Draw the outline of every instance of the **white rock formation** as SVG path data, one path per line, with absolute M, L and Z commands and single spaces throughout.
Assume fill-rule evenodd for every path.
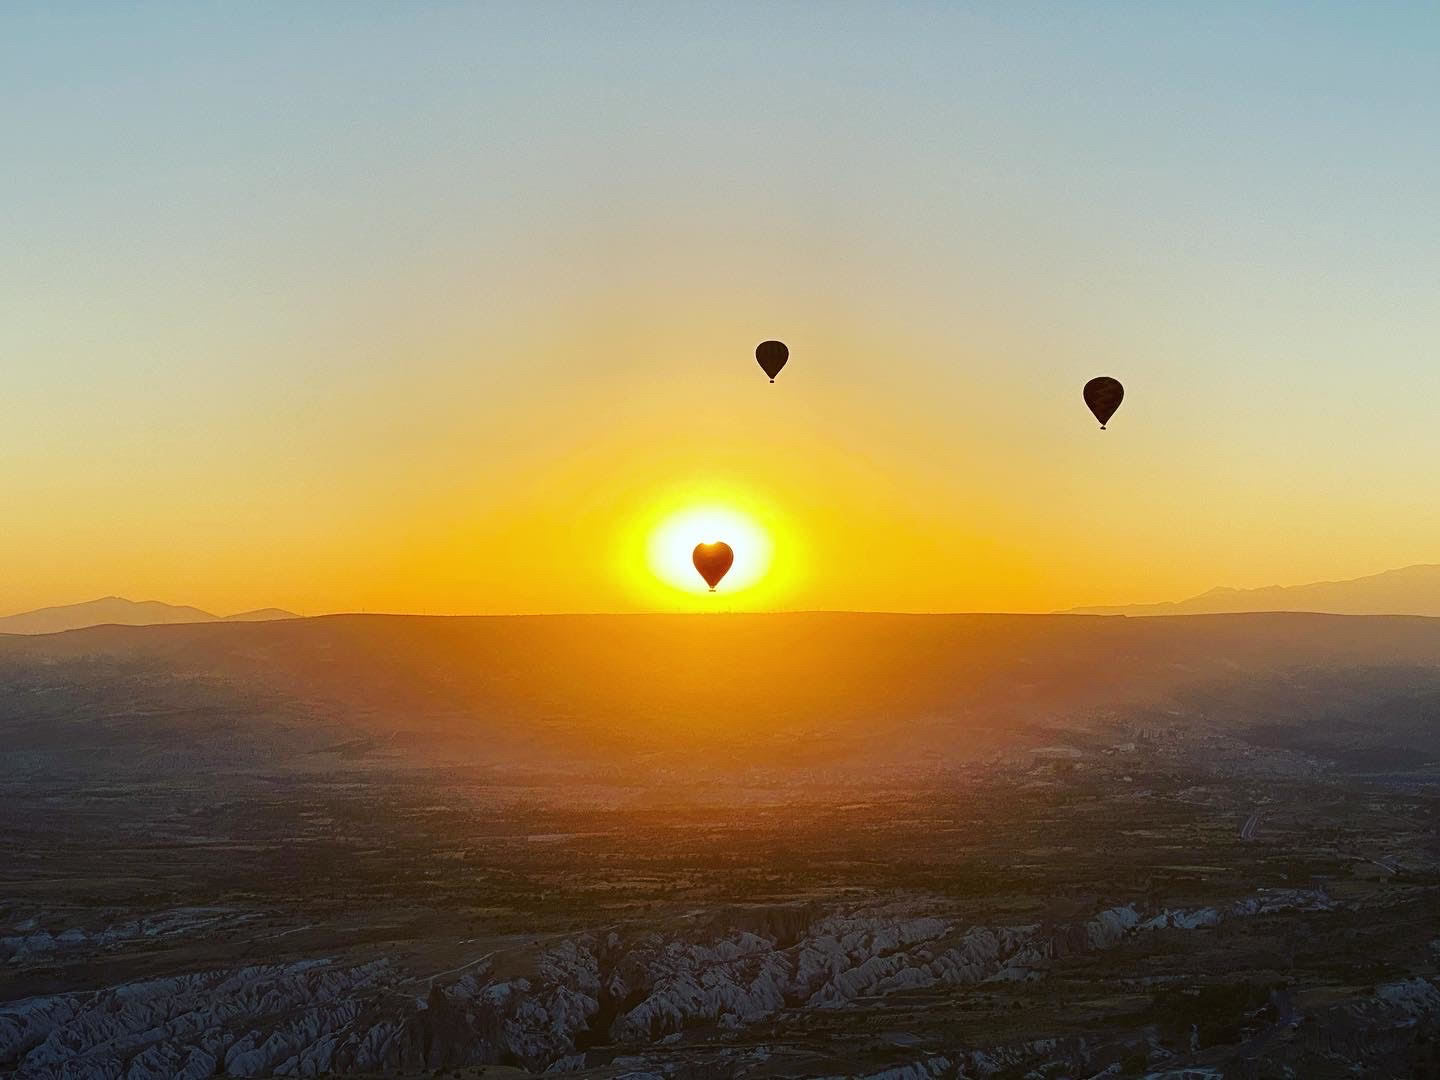
M 797 905 L 716 915 L 707 926 L 690 921 L 670 933 L 575 935 L 527 954 L 521 974 L 500 978 L 483 962 L 437 988 L 386 960 L 346 965 L 325 958 L 136 980 L 95 992 L 37 997 L 0 1005 L 0 1071 L 24 1080 L 99 1077 L 133 1080 L 212 1076 L 308 1076 L 517 1061 L 534 1070 L 583 1068 L 586 1038 L 603 1034 L 622 1047 L 647 1048 L 696 1026 L 742 1029 L 793 1007 L 845 1009 L 858 1000 L 937 987 L 1041 978 L 1057 958 L 1078 950 L 1112 949 L 1134 935 L 1159 930 L 1199 930 L 1229 919 L 1275 910 L 1329 906 L 1324 893 L 1296 890 L 1260 894 L 1225 908 L 1159 912 L 1144 918 L 1133 905 L 1112 906 L 1073 926 L 965 927 L 937 917 L 918 902 L 820 912 Z M 1377 996 L 1386 1008 L 1440 1012 L 1440 992 L 1423 979 L 1383 986 Z M 942 1059 L 930 1058 L 886 1075 L 901 1080 L 922 1077 Z M 22 929 L 27 941 L 39 941 L 44 930 L 34 925 Z M 983 1075 L 987 1064 L 978 1057 L 965 1066 Z

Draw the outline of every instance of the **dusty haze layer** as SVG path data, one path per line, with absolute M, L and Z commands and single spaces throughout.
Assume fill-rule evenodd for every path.
M 1135 620 L 1081 616 L 798 614 L 495 617 L 337 616 L 267 623 L 95 628 L 47 637 L 0 640 L 1 708 L 9 730 L 6 767 L 151 768 L 157 760 L 219 768 L 322 769 L 345 763 L 518 767 L 603 766 L 623 769 L 874 768 L 890 764 L 976 760 L 1155 715 L 1184 713 L 1201 725 L 1255 723 L 1255 708 L 1302 740 L 1331 737 L 1313 723 L 1355 695 L 1374 705 L 1396 681 L 1415 693 L 1440 692 L 1440 619 L 1270 614 Z M 1436 731 L 1413 718 L 1394 731 L 1372 730 L 1369 741 L 1420 748 L 1438 747 Z M 1203 702 L 1243 702 L 1243 721 Z

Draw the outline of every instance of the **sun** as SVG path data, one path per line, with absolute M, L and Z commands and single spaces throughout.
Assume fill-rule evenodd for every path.
M 735 508 L 707 505 L 680 509 L 663 518 L 650 535 L 647 547 L 648 564 L 655 576 L 666 585 L 688 592 L 702 594 L 708 592 L 708 587 L 691 561 L 696 544 L 723 541 L 733 549 L 734 563 L 717 588 L 718 593 L 734 593 L 755 585 L 763 579 L 772 561 L 773 545 L 767 532 L 751 517 Z

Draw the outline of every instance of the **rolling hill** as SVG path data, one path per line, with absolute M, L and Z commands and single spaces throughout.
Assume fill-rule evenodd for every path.
M 1068 614 L 1143 616 L 1288 611 L 1362 615 L 1401 615 L 1440 616 L 1440 563 L 1411 566 L 1351 580 L 1318 582 L 1294 586 L 1270 586 L 1252 589 L 1216 588 L 1185 600 L 1150 604 L 1082 607 L 1069 610 Z
M 172 605 L 154 601 L 133 601 L 117 596 L 110 596 L 87 602 L 43 608 L 0 618 L 0 634 L 48 634 L 106 624 L 138 626 L 229 621 L 264 621 L 298 618 L 294 613 L 274 608 L 263 609 L 221 617 L 194 607 Z
M 366 763 L 541 769 L 576 766 L 617 770 L 872 769 L 988 759 L 1032 747 L 1157 727 L 1339 753 L 1374 752 L 1417 763 L 1440 755 L 1440 620 L 1289 614 L 1230 615 L 1138 620 L 1054 616 L 800 614 L 456 617 L 343 615 L 272 622 L 93 628 L 49 636 L 0 638 L 0 730 L 7 746 L 4 767 L 317 769 Z

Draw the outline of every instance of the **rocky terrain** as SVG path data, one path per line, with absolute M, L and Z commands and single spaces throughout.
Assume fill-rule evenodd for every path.
M 908 788 L 841 787 L 820 799 L 785 784 L 737 789 L 734 806 L 642 805 L 658 793 L 595 786 L 579 806 L 458 777 L 232 782 L 131 793 L 123 799 L 145 822 L 95 814 L 92 792 L 8 792 L 32 824 L 6 823 L 6 842 L 29 856 L 7 865 L 0 921 L 0 1067 L 18 1077 L 402 1075 L 491 1068 L 604 1076 L 1144 1076 L 1344 1075 L 1352 1063 L 1420 1072 L 1440 1021 L 1440 846 L 1428 782 L 1320 777 L 1260 781 L 1176 768 L 1188 753 L 1171 742 L 1075 758 L 1038 754 L 1025 765 L 910 778 Z
M 560 754 L 553 730 L 522 761 L 516 714 L 496 724 L 504 754 L 467 765 L 435 764 L 432 742 L 359 734 L 352 749 L 264 760 L 256 733 L 279 733 L 278 746 L 317 746 L 379 725 L 357 702 L 410 704 L 387 718 L 399 728 L 520 693 L 556 661 L 460 674 L 445 684 L 433 656 L 406 654 L 412 681 L 397 682 L 398 652 L 343 680 L 309 657 L 375 648 L 361 624 L 292 650 L 266 681 L 236 678 L 272 648 L 254 634 L 309 635 L 300 625 L 146 628 L 121 651 L 95 651 L 91 631 L 1 655 L 0 717 L 17 745 L 0 777 L 0 1074 L 26 1078 L 269 1076 L 885 1077 L 1255 1077 L 1434 1076 L 1440 1068 L 1440 759 L 1432 750 L 1438 685 L 1425 659 L 1433 630 L 1386 623 L 1377 633 L 1405 663 L 1376 664 L 1354 619 L 1320 645 L 1324 666 L 1293 663 L 1301 645 L 1252 628 L 1249 655 L 1185 665 L 1165 640 L 1130 642 L 1131 699 L 1107 709 L 1036 667 L 1050 649 L 1091 648 L 1068 628 L 1004 669 L 1017 698 L 1047 704 L 1008 726 L 997 674 L 973 670 L 949 706 L 983 751 L 948 754 L 934 706 L 946 676 L 854 688 L 853 699 L 891 692 L 887 754 L 854 764 L 864 726 L 842 708 L 835 727 L 852 748 L 835 759 L 803 753 L 764 762 L 725 752 L 720 733 L 696 739 L 692 756 L 650 735 Z M 146 752 L 105 776 L 96 751 L 138 733 Z M 684 682 L 597 704 L 684 702 Z M 237 633 L 233 655 L 193 633 Z M 928 649 L 908 623 L 894 648 Z M 1183 630 L 1216 643 L 1237 629 Z M 556 722 L 574 737 L 588 722 L 573 715 Z M 548 691 L 554 709 L 574 691 L 561 682 Z M 703 722 L 711 701 L 675 714 Z M 794 719 L 774 737 L 797 746 Z
M 132 981 L 96 991 L 29 998 L 0 1011 L 0 1052 L 19 1077 L 58 1078 L 78 1074 L 113 1077 L 301 1076 L 511 1062 L 539 1071 L 581 1071 L 589 1062 L 588 1045 L 667 1046 L 700 1029 L 740 1033 L 792 1010 L 838 1010 L 908 992 L 1036 980 L 1063 957 L 1115 948 L 1134 936 L 1166 929 L 1209 929 L 1229 920 L 1288 911 L 1329 910 L 1333 905 L 1321 892 L 1263 894 L 1218 910 L 1139 912 L 1132 907 L 1105 909 L 1085 921 L 1059 926 L 963 926 L 929 913 L 920 902 L 824 911 L 813 905 L 758 907 L 706 919 L 709 925 L 680 931 L 625 933 L 618 928 L 569 936 L 528 952 L 525 974 L 498 974 L 491 958 L 476 960 L 460 977 L 430 977 L 425 994 L 407 990 L 417 978 L 383 960 L 356 965 L 325 959 L 241 967 Z M 1429 982 L 1383 988 L 1383 997 L 1425 1011 L 1440 1002 Z M 986 1053 L 926 1057 L 935 1075 L 950 1075 L 957 1062 L 984 1072 Z
M 1103 909 L 1081 922 L 1008 926 L 969 925 L 935 914 L 946 906 L 918 901 L 828 909 L 816 904 L 758 906 L 682 920 L 684 928 L 664 930 L 600 929 L 508 951 L 517 955 L 502 963 L 494 950 L 457 971 L 422 977 L 383 958 L 359 964 L 332 958 L 244 966 L 128 981 L 99 990 L 29 997 L 0 1010 L 0 1057 L 23 1078 L 106 1077 L 308 1076 L 512 1062 L 536 1071 L 582 1071 L 599 1062 L 676 1071 L 685 1040 L 703 1032 L 735 1075 L 770 1075 L 769 1061 L 781 1050 L 731 1046 L 754 1029 L 813 1011 L 874 1010 L 898 995 L 912 1008 L 917 995 L 967 991 L 972 1001 L 991 1002 L 987 986 L 1037 982 L 1068 958 L 1109 951 L 1163 931 L 1209 932 L 1231 921 L 1335 910 L 1336 903 L 1320 890 L 1264 891 L 1220 909 L 1139 911 L 1133 906 Z M 1440 1018 L 1440 992 L 1425 978 L 1382 984 L 1371 997 L 1341 1006 L 1351 1029 L 1371 1030 L 1377 1021 Z M 916 1059 L 930 1075 L 988 1074 L 1062 1049 L 1054 1046 L 946 1047 Z M 1179 1058 L 1152 1032 L 1116 1038 L 1091 1037 L 1068 1047 L 1066 1058 L 1105 1073 L 1133 1057 Z M 1300 1026 L 1292 1007 L 1271 1004 L 1270 1031 Z

